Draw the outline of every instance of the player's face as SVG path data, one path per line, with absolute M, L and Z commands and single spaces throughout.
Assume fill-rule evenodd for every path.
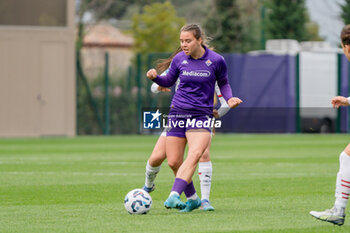
M 349 45 L 345 45 L 341 44 L 343 51 L 348 60 L 350 61 L 350 46 Z
M 192 55 L 197 53 L 197 51 L 201 48 L 202 38 L 196 39 L 191 31 L 184 31 L 180 33 L 180 42 L 181 48 L 187 56 L 188 55 Z

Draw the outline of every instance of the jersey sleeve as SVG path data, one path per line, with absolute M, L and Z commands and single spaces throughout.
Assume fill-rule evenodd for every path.
M 218 62 L 216 72 L 216 76 L 218 85 L 223 96 L 226 101 L 233 97 L 232 94 L 232 90 L 230 85 L 228 81 L 227 66 L 225 61 L 223 57 L 220 58 Z
M 178 78 L 179 74 L 179 70 L 177 64 L 177 57 L 175 56 L 170 66 L 166 75 L 162 76 L 156 75 L 158 76 L 154 79 L 152 81 L 156 83 L 160 86 L 165 87 L 169 87 L 173 86 Z
M 176 82 L 175 91 L 175 93 L 178 89 L 180 84 L 180 80 L 179 78 Z

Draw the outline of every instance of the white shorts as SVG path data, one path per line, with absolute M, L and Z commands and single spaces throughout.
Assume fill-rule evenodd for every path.
M 165 128 L 160 135 L 161 136 L 167 136 L 167 130 Z

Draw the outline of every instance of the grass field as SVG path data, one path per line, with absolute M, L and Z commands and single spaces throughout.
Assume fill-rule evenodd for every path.
M 124 210 L 123 199 L 129 190 L 143 186 L 145 164 L 156 140 L 156 136 L 79 137 L 75 138 L 15 139 L 0 139 L 0 232 L 184 232 L 299 232 L 350 232 L 350 218 L 340 227 L 315 220 L 307 213 L 311 210 L 322 210 L 333 206 L 335 181 L 338 165 L 339 154 L 350 140 L 349 135 L 242 135 L 217 135 L 213 140 L 211 154 L 214 168 L 211 201 L 216 210 L 208 213 L 197 210 L 191 213 L 179 213 L 175 210 L 168 210 L 163 207 L 163 202 L 167 197 L 172 185 L 174 177 L 168 166 L 164 164 L 156 180 L 157 188 L 152 194 L 153 204 L 150 214 L 138 216 L 130 215 Z M 194 178 L 195 185 L 199 193 L 198 174 Z

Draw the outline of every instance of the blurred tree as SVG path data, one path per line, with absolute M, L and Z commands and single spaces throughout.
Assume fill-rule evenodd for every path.
M 317 25 L 310 22 L 305 5 L 305 0 L 266 0 L 267 18 L 265 22 L 266 32 L 267 39 L 294 39 L 300 41 L 304 41 L 316 39 L 320 40 L 321 39 L 318 35 L 318 29 L 316 30 Z
M 244 12 L 241 16 L 242 28 L 243 26 L 244 41 L 242 41 L 242 46 L 241 51 L 244 52 L 261 49 L 260 42 L 262 34 L 261 29 L 261 18 L 262 20 L 261 11 L 261 7 L 262 5 L 260 0 L 238 0 L 239 6 L 242 12 Z
M 317 23 L 310 21 L 306 24 L 306 29 L 308 33 L 308 40 L 311 41 L 324 41 L 324 37 L 323 39 L 319 34 L 319 27 Z
M 207 17 L 211 9 L 212 3 L 213 0 L 194 0 L 190 1 L 186 0 L 171 0 L 171 2 L 174 6 L 179 16 L 182 17 L 186 18 L 186 21 L 192 23 L 199 23 L 203 22 L 203 19 Z
M 243 28 L 240 13 L 241 11 L 238 5 L 236 0 L 214 0 L 213 3 L 212 9 L 207 19 L 204 23 L 205 29 L 209 36 L 214 40 L 210 43 L 217 51 L 222 52 L 242 52 L 242 43 L 244 43 L 245 36 L 243 32 Z
M 344 4 L 342 4 L 340 5 L 342 10 L 341 15 L 340 15 L 345 25 L 350 24 L 350 0 L 345 0 Z
M 185 19 L 177 16 L 176 11 L 172 4 L 169 1 L 164 3 L 155 3 L 150 5 L 146 5 L 143 10 L 143 13 L 134 15 L 132 25 L 132 33 L 135 41 L 134 46 L 136 52 L 144 53 L 155 52 L 170 52 L 175 50 L 179 45 L 179 32 L 181 28 L 185 23 Z

